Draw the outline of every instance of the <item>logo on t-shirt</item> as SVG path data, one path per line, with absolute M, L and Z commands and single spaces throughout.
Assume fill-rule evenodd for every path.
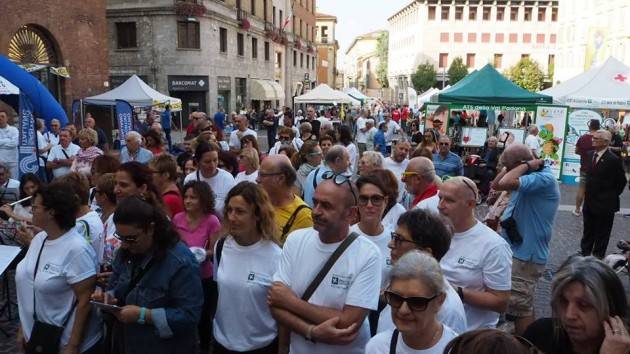
M 59 274 L 61 270 L 61 266 L 53 264 L 48 263 L 43 266 L 42 271 L 49 274 L 55 275 Z
M 464 264 L 465 260 L 465 258 L 463 257 L 461 257 L 459 258 L 457 263 L 460 264 Z
M 255 279 L 255 273 L 251 272 L 250 272 L 248 276 L 248 281 L 254 281 Z
M 333 274 L 331 281 L 331 286 L 334 288 L 342 289 L 346 289 L 350 286 L 351 280 L 350 276 L 346 276 L 335 274 Z
M 263 273 L 251 271 L 248 274 L 247 278 L 247 282 L 251 284 L 257 284 L 262 286 L 267 287 L 271 286 L 272 280 L 272 278 L 268 275 Z

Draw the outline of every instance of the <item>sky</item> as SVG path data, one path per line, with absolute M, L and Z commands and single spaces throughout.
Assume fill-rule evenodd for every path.
M 317 10 L 327 14 L 337 16 L 336 39 L 338 40 L 340 48 L 338 60 L 338 65 L 341 69 L 343 65 L 343 58 L 347 49 L 355 37 L 370 32 L 381 29 L 387 29 L 387 18 L 407 5 L 412 2 L 409 0 L 316 0 L 316 4 Z

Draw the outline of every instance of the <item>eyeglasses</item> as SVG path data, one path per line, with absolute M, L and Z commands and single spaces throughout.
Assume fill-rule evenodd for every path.
M 121 235 L 117 232 L 114 232 L 114 237 L 123 242 L 130 243 L 136 243 L 138 238 L 139 234 L 131 235 Z
M 280 136 L 279 139 L 281 141 L 288 141 L 292 139 L 288 136 Z
M 337 185 L 341 185 L 345 183 L 347 183 L 354 199 L 355 205 L 358 202 L 357 197 L 354 191 L 353 185 L 349 177 L 346 176 L 341 174 L 336 174 L 332 171 L 327 171 L 322 174 L 322 179 L 327 180 L 331 180 Z
M 420 245 L 419 243 L 411 240 L 408 240 L 404 238 L 399 234 L 395 232 L 391 232 L 391 239 L 394 243 L 395 247 L 399 247 L 403 242 L 406 242 L 411 243 L 416 245 Z
M 358 205 L 363 206 L 367 206 L 370 201 L 372 205 L 376 207 L 380 207 L 383 204 L 385 197 L 381 195 L 375 195 L 369 196 L 359 195 L 358 200 Z
M 407 303 L 408 306 L 412 311 L 419 312 L 425 311 L 431 301 L 435 299 L 438 295 L 429 298 L 423 297 L 405 297 L 391 291 L 384 291 L 384 296 L 386 301 L 392 308 L 399 309 L 403 303 Z
M 439 143 L 440 146 L 448 146 L 451 144 L 449 143 Z
M 406 171 L 402 173 L 401 176 L 405 178 L 407 177 L 416 176 L 414 175 L 419 175 L 419 173 L 417 172 L 410 171 Z

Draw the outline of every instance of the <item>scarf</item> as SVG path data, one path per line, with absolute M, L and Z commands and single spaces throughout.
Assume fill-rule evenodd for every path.
M 77 163 L 85 163 L 89 164 L 90 163 L 97 157 L 101 155 L 103 155 L 103 151 L 97 147 L 96 146 L 92 146 L 85 149 L 81 149 L 76 155 L 76 159 Z
M 427 187 L 423 193 L 415 197 L 412 203 L 413 208 L 414 207 L 421 201 L 437 195 L 438 191 L 438 186 L 434 183 L 431 184 L 431 185 Z

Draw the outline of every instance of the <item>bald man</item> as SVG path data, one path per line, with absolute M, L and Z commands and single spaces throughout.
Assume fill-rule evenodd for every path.
M 294 194 L 297 175 L 289 159 L 286 155 L 270 155 L 262 161 L 261 165 L 258 172 L 257 183 L 263 187 L 269 196 L 274 208 L 274 217 L 277 228 L 275 237 L 283 244 L 286 240 L 288 234 L 295 230 L 313 226 L 313 222 L 310 208 L 301 198 Z
M 435 182 L 435 170 L 432 161 L 425 157 L 416 157 L 410 160 L 405 170 L 402 174 L 401 180 L 404 182 L 406 191 L 414 196 L 411 206 L 412 209 L 423 209 L 438 213 L 438 206 L 439 200 L 438 191 L 438 187 Z
M 444 182 L 440 187 L 439 195 L 440 199 L 439 206 L 440 214 L 450 220 L 453 226 L 454 232 L 449 250 L 440 261 L 444 276 L 456 289 L 464 305 L 469 331 L 481 328 L 492 328 L 497 326 L 499 314 L 505 312 L 509 302 L 511 285 L 512 253 L 508 244 L 502 237 L 475 218 L 474 211 L 476 206 L 478 190 L 473 181 L 465 177 L 454 177 Z
M 377 310 L 380 291 L 381 270 L 380 265 L 380 252 L 376 245 L 366 238 L 350 232 L 350 226 L 356 219 L 358 212 L 356 205 L 356 188 L 349 180 L 339 176 L 334 180 L 324 180 L 317 187 L 313 198 L 314 202 L 313 215 L 314 227 L 296 231 L 291 234 L 284 245 L 279 268 L 274 277 L 274 282 L 269 292 L 268 299 L 272 315 L 280 325 L 290 330 L 290 353 L 338 353 L 363 354 L 370 335 L 366 318 L 370 310 Z M 301 298 L 310 284 L 333 253 L 342 244 L 348 245 L 321 281 L 314 292 L 305 300 Z
M 527 328 L 534 320 L 534 311 L 533 302 L 536 285 L 538 280 L 544 271 L 549 252 L 549 244 L 552 234 L 555 217 L 560 201 L 560 193 L 558 183 L 550 168 L 544 164 L 543 160 L 535 159 L 529 147 L 523 144 L 512 144 L 501 154 L 501 164 L 504 166 L 497 179 L 494 189 L 500 191 L 510 191 L 510 201 L 501 218 L 502 222 L 502 235 L 509 243 L 513 252 L 512 269 L 512 287 L 509 307 L 507 312 L 514 320 L 516 333 L 521 336 Z M 509 223 L 510 219 L 516 222 L 510 230 Z

